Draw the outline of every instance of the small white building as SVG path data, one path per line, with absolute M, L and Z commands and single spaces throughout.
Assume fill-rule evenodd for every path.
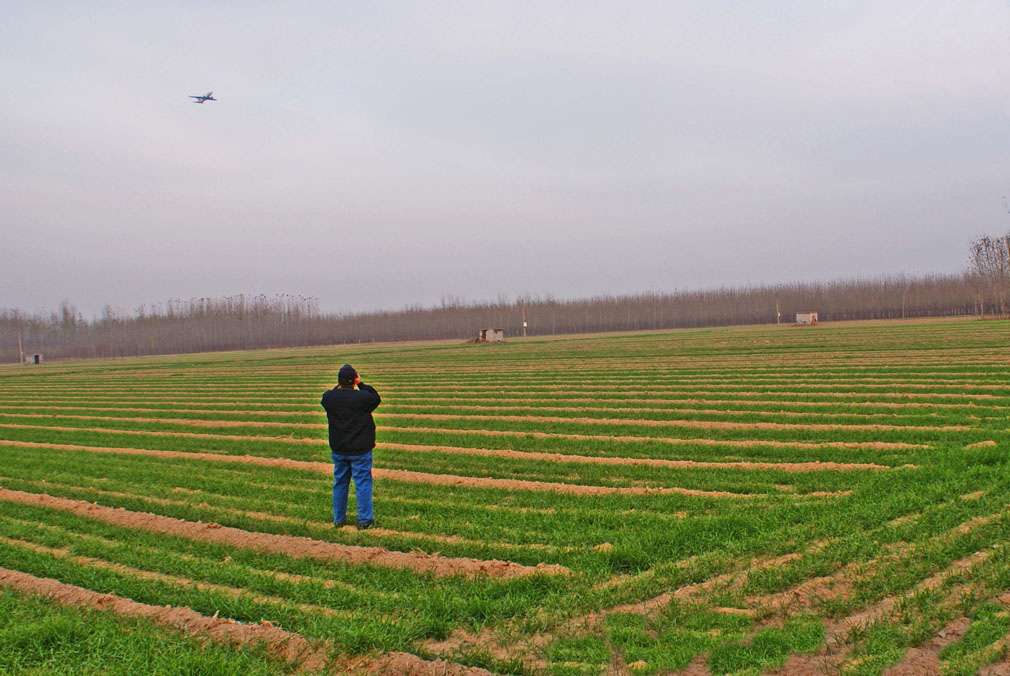
M 804 312 L 796 314 L 796 324 L 803 326 L 815 325 L 818 324 L 818 312 Z
M 504 329 L 498 328 L 487 328 L 485 329 L 480 329 L 477 341 L 479 343 L 498 343 L 505 342 L 504 333 Z
M 34 354 L 32 355 L 26 355 L 24 358 L 24 364 L 40 364 L 43 362 L 43 358 L 42 354 Z

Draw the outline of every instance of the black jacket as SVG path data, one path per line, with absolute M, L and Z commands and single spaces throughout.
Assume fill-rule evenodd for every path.
M 381 399 L 375 389 L 363 383 L 358 383 L 358 389 L 343 389 L 338 387 L 325 392 L 322 397 L 321 404 L 327 413 L 329 433 L 329 443 L 333 452 L 346 456 L 362 455 L 375 447 L 375 425 L 371 413 L 380 405 Z

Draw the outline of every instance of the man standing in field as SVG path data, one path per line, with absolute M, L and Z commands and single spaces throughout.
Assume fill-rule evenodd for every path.
M 372 485 L 372 453 L 375 443 L 375 426 L 372 413 L 382 401 L 375 389 L 365 384 L 352 366 L 346 363 L 338 372 L 338 387 L 324 392 L 321 403 L 327 413 L 330 444 L 334 467 L 333 508 L 335 526 L 340 527 L 345 525 L 350 478 L 354 480 L 357 502 L 357 528 L 361 530 L 370 528 L 373 524 Z

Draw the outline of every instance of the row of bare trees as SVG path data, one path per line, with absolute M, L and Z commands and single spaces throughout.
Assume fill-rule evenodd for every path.
M 1007 301 L 1010 290 L 1010 233 L 1000 237 L 983 236 L 973 241 L 971 245 L 969 259 L 969 273 L 975 284 L 976 295 L 981 306 L 981 314 L 991 313 L 1001 317 L 1007 317 Z
M 522 315 L 519 302 L 503 297 L 485 303 L 446 297 L 439 306 L 353 314 L 321 314 L 317 299 L 291 296 L 236 296 L 223 298 L 202 298 L 137 308 L 131 313 L 106 308 L 101 315 L 88 321 L 67 301 L 56 312 L 28 314 L 20 310 L 0 309 L 0 362 L 17 362 L 21 354 L 43 353 L 45 359 L 88 358 L 400 340 L 474 337 L 480 327 L 504 328 L 509 336 L 522 335 Z M 780 310 L 783 322 L 791 322 L 796 312 L 817 311 L 821 321 L 962 315 L 984 315 L 986 311 L 1005 313 L 1010 281 L 1010 251 L 1006 237 L 974 243 L 969 272 L 959 275 L 898 276 L 819 283 L 802 283 L 563 300 L 549 297 L 524 298 L 529 335 L 581 333 L 767 323 L 775 323 Z

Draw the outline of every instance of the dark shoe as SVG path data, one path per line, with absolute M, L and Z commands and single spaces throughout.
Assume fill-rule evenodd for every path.
M 374 520 L 368 520 L 370 521 L 360 522 L 356 525 L 358 530 L 366 530 L 371 528 L 374 524 Z
M 334 527 L 337 528 L 341 528 L 345 525 L 346 521 L 341 521 L 339 522 L 334 522 Z

